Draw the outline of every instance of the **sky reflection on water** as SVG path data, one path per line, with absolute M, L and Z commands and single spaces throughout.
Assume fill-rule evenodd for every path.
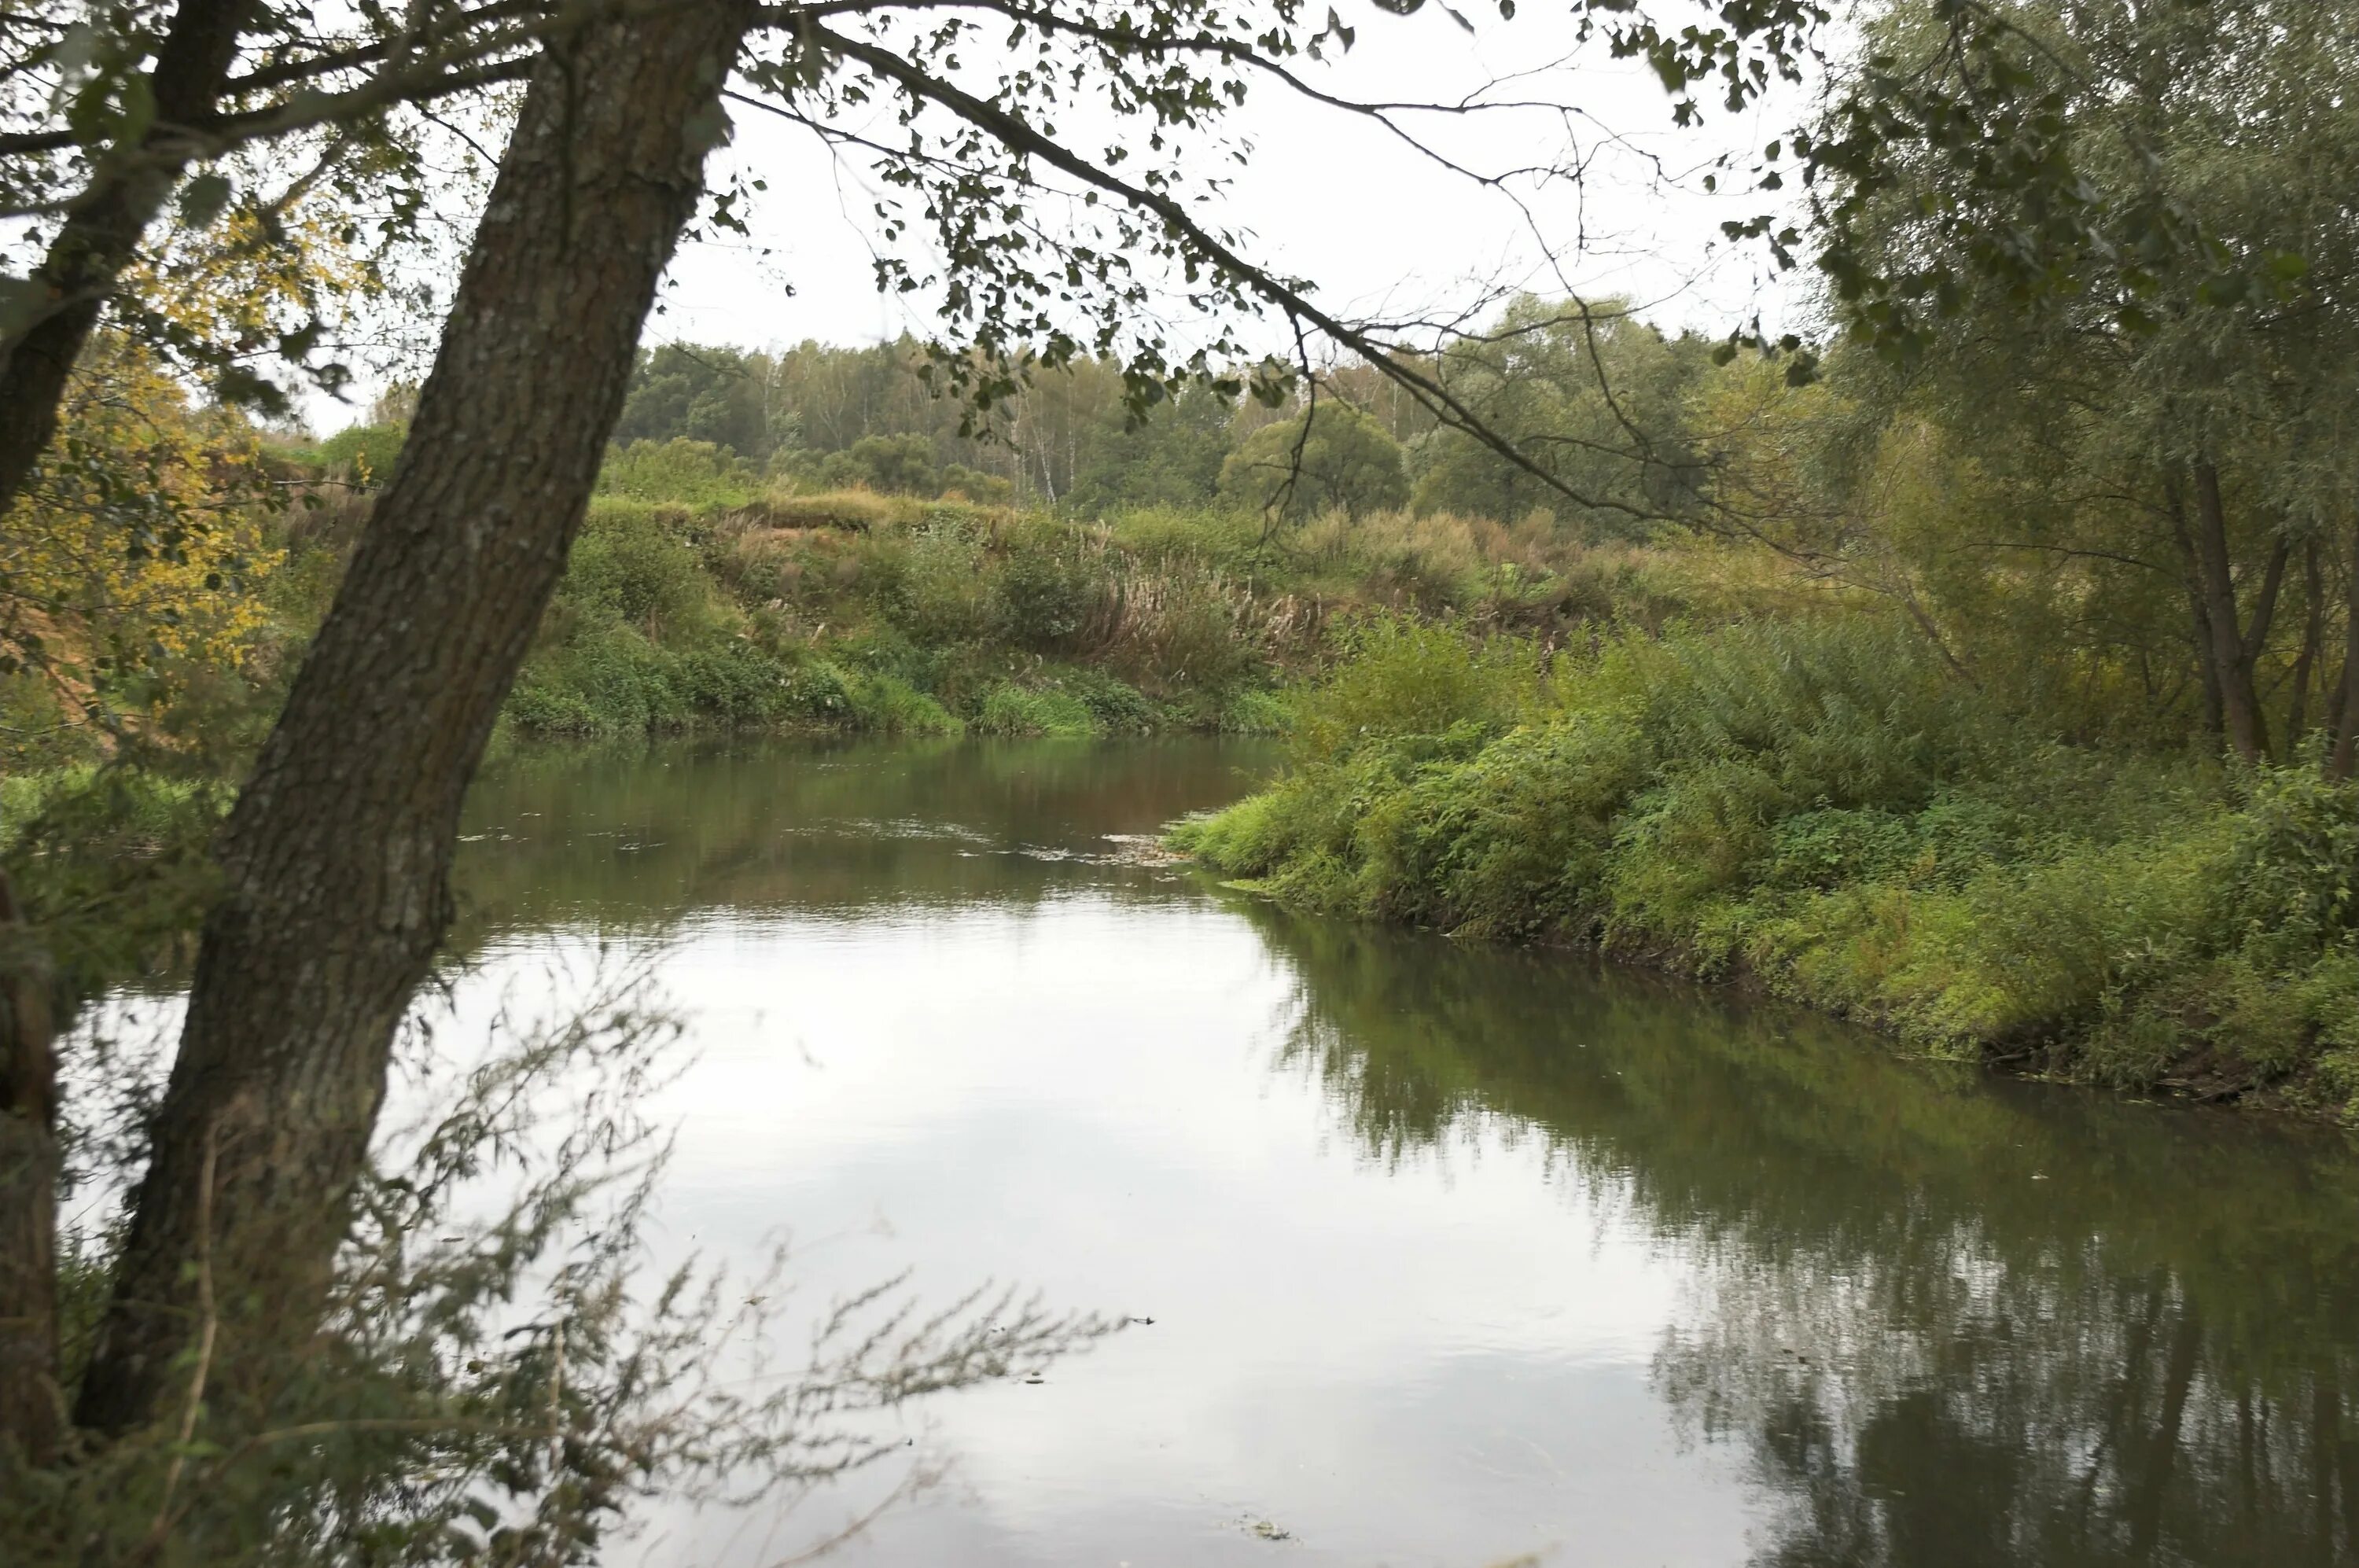
M 664 1248 L 748 1258 L 786 1230 L 815 1298 L 908 1269 L 934 1300 L 993 1279 L 1036 1286 L 1055 1304 L 1145 1319 L 1032 1386 L 1004 1383 L 934 1402 L 914 1453 L 949 1455 L 951 1481 L 889 1515 L 832 1560 L 853 1563 L 1492 1563 L 1529 1552 L 1563 1564 L 2349 1563 L 2359 1528 L 2359 1441 L 2346 1392 L 2359 1377 L 2359 1182 L 2340 1138 L 1980 1079 L 1915 1062 L 1818 1021 L 1557 956 L 1463 950 L 1437 939 L 1290 919 L 1143 858 L 1132 836 L 1237 793 L 1272 760 L 1266 748 L 1180 744 L 694 748 L 516 758 L 478 790 L 462 881 L 484 989 L 605 939 L 661 945 L 662 985 L 691 1018 L 696 1061 L 658 1108 L 680 1131 L 661 1210 Z M 884 1477 L 809 1499 L 788 1519 L 669 1519 L 644 1550 L 650 1563 L 770 1563 L 854 1513 Z

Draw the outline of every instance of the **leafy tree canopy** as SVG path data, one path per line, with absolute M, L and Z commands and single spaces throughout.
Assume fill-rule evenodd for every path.
M 1297 418 L 1265 426 L 1246 438 L 1223 463 L 1220 481 L 1221 495 L 1234 503 L 1266 515 L 1294 519 L 1337 508 L 1355 516 L 1405 506 L 1408 491 L 1401 448 L 1373 418 L 1347 405 L 1323 400 Z

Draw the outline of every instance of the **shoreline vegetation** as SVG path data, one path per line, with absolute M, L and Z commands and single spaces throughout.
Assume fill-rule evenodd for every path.
M 2350 1118 L 2359 1114 L 2359 793 L 2333 753 L 2347 746 L 2351 577 L 2330 550 L 2273 543 L 2249 484 L 2223 491 L 2222 545 L 2243 565 L 2245 643 L 2234 671 L 2187 637 L 2187 584 L 2153 567 L 2155 516 L 2106 500 L 2055 504 L 2047 459 L 1976 444 L 1973 420 L 1846 358 L 1809 387 L 1622 321 L 1595 345 L 1648 398 L 1618 406 L 1649 428 L 1653 466 L 1601 465 L 1579 506 L 1382 393 L 1382 379 L 1347 366 L 1322 413 L 1189 397 L 1130 426 L 1102 365 L 1080 365 L 1031 388 L 996 441 L 970 440 L 919 385 L 915 347 L 647 353 L 563 576 L 499 719 L 495 747 L 709 732 L 1082 737 L 1190 733 L 1288 736 L 1291 769 L 1266 790 L 1171 836 L 1210 869 L 1295 909 L 1496 941 L 1580 945 L 1712 982 L 1738 982 L 1886 1030 L 1908 1048 L 2041 1076 Z M 92 408 L 132 409 L 190 456 L 179 545 L 145 557 L 60 511 L 49 602 L 105 604 L 105 615 L 42 614 L 47 640 L 1 680 L 0 853 L 49 932 L 63 1005 L 180 968 L 213 885 L 211 839 L 404 444 L 408 404 L 398 388 L 363 424 L 315 444 L 240 424 L 106 361 Z M 1467 370 L 1526 425 L 1575 428 L 1604 397 L 1582 323 L 1526 301 L 1505 321 L 1556 357 Z
M 1169 842 L 1242 888 L 1300 911 L 1424 927 L 1474 940 L 1577 946 L 1705 981 L 1738 983 L 1884 1030 L 1912 1050 L 2033 1076 L 2350 1119 L 2359 1108 L 2359 783 L 2328 781 L 2312 757 L 2250 765 L 2077 742 L 1958 680 L 1897 621 L 1850 615 L 1676 626 L 1661 636 L 1620 627 L 1570 651 L 1397 618 L 1363 625 L 1332 673 L 1303 693 L 1291 767 L 1273 786 L 1223 811 L 1179 824 Z
M 588 1563 L 656 1498 L 752 1505 L 905 1454 L 906 1402 L 1038 1369 L 1119 1325 L 988 1289 L 923 1305 L 905 1274 L 819 1309 L 812 1350 L 771 1356 L 790 1258 L 655 1271 L 656 1105 L 676 1026 L 625 955 L 543 1017 L 458 1021 L 455 867 L 469 794 L 495 749 L 705 732 L 875 733 L 995 762 L 949 736 L 1029 736 L 1085 763 L 1095 737 L 1180 732 L 1284 735 L 1291 771 L 1170 842 L 1291 908 L 1506 942 L 1560 942 L 1767 991 L 1888 1029 L 1910 1049 L 2073 1081 L 2359 1121 L 2359 47 L 2338 7 L 2256 0 L 2130 5 L 1820 0 L 1580 0 L 1553 24 L 1445 12 L 1477 41 L 1420 102 L 1361 98 L 1351 21 L 1291 6 L 624 7 L 168 5 L 13 16 L 9 271 L 0 289 L 0 1515 L 13 1563 Z M 649 321 L 782 320 L 666 284 L 684 241 L 759 250 L 766 162 L 731 122 L 779 112 L 852 162 L 879 307 L 918 331 L 862 345 L 650 342 Z M 1363 209 L 1362 278 L 1292 277 L 1233 175 L 1270 94 L 1316 112 L 1299 178 L 1372 135 L 1497 209 L 1463 230 L 1413 181 Z M 2013 1485 L 1989 1399 L 1913 1399 L 1850 1445 L 1914 1444 L 1960 1477 L 1928 1512 L 1872 1475 L 1811 1493 L 1835 1555 L 1890 1554 Z M 2207 1329 L 2180 1313 L 2126 1555 L 2170 1554 L 2170 1461 Z M 1593 196 L 1715 213 L 1718 238 L 1648 258 Z M 2332 1450 L 2351 1377 L 2321 1363 L 2283 1385 Z M 2160 1332 L 2171 1281 L 2115 1273 L 2099 1315 Z M 2242 1440 L 2248 1472 L 2304 1433 L 2260 1393 Z M 1655 80 L 1620 127 L 1593 118 L 1596 69 Z M 2152 1401 L 2078 1380 L 2113 1452 Z M 1571 280 L 1613 259 L 1644 297 L 1575 296 Z M 330 434 L 302 414 L 366 388 L 366 418 Z M 1381 243 L 1420 222 L 1474 269 Z M 783 254 L 727 287 L 810 283 Z M 1757 1334 L 1743 1370 L 1790 1408 Z M 787 210 L 826 196 L 779 166 Z

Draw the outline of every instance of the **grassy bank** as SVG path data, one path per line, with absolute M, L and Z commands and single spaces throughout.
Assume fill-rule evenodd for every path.
M 1199 551 L 1151 556 L 1076 526 L 959 503 L 919 503 L 855 493 L 690 506 L 609 496 L 595 505 L 507 713 L 525 733 L 583 735 L 673 731 L 700 726 L 846 729 L 900 734 L 1099 735 L 1176 728 L 1254 729 L 1269 722 L 1261 693 L 1275 677 L 1270 607 Z
M 1516 528 L 1444 516 L 1332 517 L 1272 535 L 1256 517 L 1211 508 L 1134 510 L 1085 520 L 962 501 L 843 492 L 761 493 L 682 448 L 622 454 L 612 465 L 507 712 L 523 734 L 590 736 L 750 725 L 931 735 L 1099 735 L 1178 730 L 1269 734 L 1285 721 L 1275 690 L 1321 661 L 1335 614 L 1378 606 L 1555 634 L 1622 607 L 1661 617 L 1706 592 L 1705 576 L 1630 546 L 1590 547 L 1542 520 Z
M 1582 942 L 1706 977 L 1731 977 L 1892 1030 L 1913 1048 L 2121 1087 L 2172 1089 L 2348 1113 L 2359 1097 L 2359 787 L 2327 785 L 2314 768 L 2231 769 L 2202 759 L 2069 742 L 1957 679 L 1907 629 L 1853 616 L 1742 622 L 1656 637 L 1630 630 L 1552 659 L 1527 638 L 1474 639 L 1449 626 L 1385 620 L 1362 629 L 1350 657 L 1305 698 L 1296 766 L 1270 790 L 1174 834 L 1207 865 L 1297 908 L 1440 928 L 1480 938 Z

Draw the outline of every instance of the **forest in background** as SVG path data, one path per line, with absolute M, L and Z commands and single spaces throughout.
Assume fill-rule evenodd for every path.
M 924 141 L 900 165 L 962 271 L 940 343 L 766 351 L 678 343 L 634 354 L 646 302 L 702 187 L 576 210 L 575 171 L 657 135 L 672 170 L 701 171 L 714 71 L 748 22 L 709 5 L 600 21 L 586 60 L 610 86 L 667 85 L 679 114 L 648 114 L 627 90 L 571 96 L 576 64 L 484 8 L 497 77 L 532 82 L 449 336 L 444 372 L 323 442 L 289 432 L 255 365 L 320 345 L 322 299 L 405 303 L 379 249 L 336 209 L 424 169 L 362 104 L 277 196 L 151 146 L 144 52 L 100 62 L 85 95 L 25 99 L 35 156 L 5 169 L 100 276 L 11 310 L 77 330 L 64 356 L 14 354 L 0 372 L 57 371 L 56 419 L 0 427 L 0 825 L 7 1182 L 5 1288 L 9 1496 L 67 1562 L 99 1492 L 121 1556 L 368 1539 L 391 1560 L 483 1560 L 495 1540 L 587 1557 L 625 1491 L 709 1463 L 690 1430 L 597 1426 L 586 1411 L 629 1370 L 627 1211 L 564 1311 L 587 1338 L 491 1345 L 485 1314 L 596 1181 L 477 1229 L 487 1250 L 411 1253 L 457 1182 L 522 1134 L 506 1083 L 472 1081 L 411 1192 L 372 1140 L 397 1032 L 448 931 L 451 825 L 484 745 L 713 728 L 1093 735 L 1176 727 L 1284 732 L 1294 761 L 1272 789 L 1176 836 L 1213 870 L 1296 907 L 1497 939 L 1566 942 L 1771 990 L 1894 1030 L 1913 1049 L 2081 1080 L 2344 1116 L 2359 1095 L 2359 434 L 2353 431 L 2359 49 L 2338 8 L 2267 0 L 1879 5 L 1824 100 L 1743 176 L 1765 193 L 1808 181 L 1805 214 L 1731 225 L 1730 238 L 1819 269 L 1791 336 L 1667 337 L 1616 301 L 1526 298 L 1430 352 L 1371 335 L 1190 224 L 1173 197 L 1124 195 L 1131 243 L 1335 344 L 1335 364 L 1256 365 L 1224 327 L 1195 358 L 1122 330 L 1141 296 L 1096 252 L 1098 330 L 1018 349 L 1005 313 L 1060 287 L 1025 237 L 957 228 L 1071 150 L 954 86 L 953 38 L 910 60 L 864 34 L 748 67 L 781 94 L 905 93 L 957 122 L 945 145 L 1006 162 L 953 186 Z M 178 987 L 199 993 L 171 1082 L 60 1111 L 50 1028 L 115 987 Z M 1743 0 L 1716 42 L 1634 21 L 1609 41 L 1681 93 L 1701 82 L 1740 111 L 1821 12 Z M 300 82 L 409 49 L 378 38 L 313 59 L 310 36 L 247 43 L 249 74 L 202 97 L 325 114 Z M 1124 103 L 1209 118 L 1212 84 L 1162 97 L 1169 42 L 1089 54 Z M 285 1420 L 319 1413 L 384 1437 L 313 1467 L 238 1463 Z M 125 1230 L 51 1230 L 61 1189 L 147 1168 Z M 898 1348 L 940 1387 L 1006 1365 L 956 1325 Z M 527 281 L 588 248 L 614 287 L 552 317 Z M 790 1454 L 792 1410 L 722 1408 L 757 1460 Z M 668 1376 L 690 1376 L 709 1311 L 645 1329 Z M 546 1509 L 537 1535 L 476 1518 L 478 1482 Z M 527 1078 L 578 1060 L 599 1024 L 513 1058 Z M 1052 1355 L 1082 1330 L 1042 1319 L 1019 1354 Z M 603 1056 L 634 1083 L 644 1030 Z

